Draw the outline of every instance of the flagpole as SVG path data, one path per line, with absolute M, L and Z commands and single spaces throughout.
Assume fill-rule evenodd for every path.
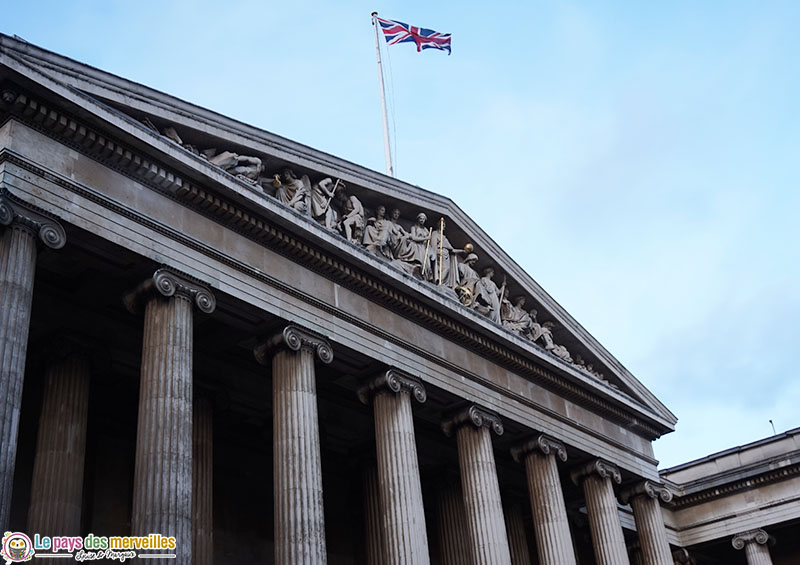
M 384 79 L 382 69 L 378 24 L 377 19 L 377 12 L 372 12 L 373 25 L 375 29 L 376 49 L 381 99 L 383 115 L 384 146 L 386 165 L 386 171 L 389 176 L 394 176 L 389 139 L 388 123 L 388 119 L 385 95 Z

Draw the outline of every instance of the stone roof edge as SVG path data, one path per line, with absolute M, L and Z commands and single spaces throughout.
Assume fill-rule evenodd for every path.
M 180 123 L 176 118 L 198 122 L 198 116 L 242 139 L 231 141 L 243 146 L 254 142 L 269 145 L 274 150 L 313 169 L 329 167 L 332 173 L 344 170 L 356 177 L 393 193 L 398 197 L 417 202 L 451 217 L 466 232 L 473 234 L 481 247 L 491 253 L 493 259 L 544 305 L 557 320 L 603 362 L 632 390 L 640 396 L 640 400 L 673 430 L 677 418 L 529 275 L 514 261 L 465 213 L 451 199 L 338 158 L 157 91 L 150 88 L 10 37 L 0 33 L 0 52 L 10 50 L 6 55 L 29 69 L 71 91 L 71 96 L 61 93 L 72 102 L 102 119 L 108 119 L 101 114 L 110 112 L 109 108 L 85 95 L 79 98 L 73 88 L 80 88 L 90 94 L 113 99 L 109 94 L 124 95 L 127 100 L 119 102 L 131 107 L 131 92 L 148 106 L 139 109 L 152 112 L 153 104 L 167 113 L 161 117 Z M 81 83 L 74 86 L 65 84 L 64 77 Z M 38 83 L 42 81 L 28 75 Z M 187 126 L 197 128 L 198 124 Z

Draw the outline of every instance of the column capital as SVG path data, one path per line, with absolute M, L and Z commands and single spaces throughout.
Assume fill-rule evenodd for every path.
M 567 459 L 567 452 L 564 444 L 544 434 L 540 434 L 511 449 L 512 458 L 517 462 L 522 462 L 529 453 L 537 452 L 543 455 L 554 455 L 564 463 Z
M 130 313 L 137 313 L 148 298 L 160 296 L 167 297 L 180 296 L 194 303 L 201 312 L 209 314 L 214 311 L 216 304 L 215 297 L 208 287 L 196 278 L 169 267 L 161 267 L 154 272 L 152 276 L 124 295 L 123 302 Z
M 268 365 L 272 356 L 277 350 L 286 349 L 297 352 L 303 349 L 307 349 L 315 353 L 321 362 L 328 364 L 333 360 L 334 355 L 330 343 L 322 336 L 312 331 L 290 323 L 282 331 L 258 345 L 254 349 L 254 354 L 258 362 L 263 365 Z
M 685 548 L 680 548 L 672 552 L 673 561 L 677 564 L 690 564 L 695 562 L 689 553 Z
M 504 430 L 500 416 L 496 413 L 473 404 L 468 407 L 458 412 L 446 420 L 442 424 L 442 429 L 446 436 L 451 436 L 455 430 L 465 425 L 471 424 L 477 428 L 486 427 L 495 432 L 498 436 L 503 434 Z
M 371 379 L 363 386 L 358 390 L 357 394 L 360 401 L 365 404 L 369 404 L 372 397 L 380 391 L 388 391 L 394 393 L 398 393 L 402 391 L 409 392 L 419 403 L 424 403 L 427 398 L 427 393 L 420 379 L 398 369 L 391 368 Z
M 14 198 L 7 192 L 3 190 L 0 194 L 0 225 L 5 226 L 16 224 L 24 226 L 37 235 L 44 245 L 53 249 L 60 249 L 66 244 L 66 233 L 60 223 L 36 207 Z
M 769 542 L 774 544 L 774 539 L 764 529 L 755 529 L 736 534 L 732 539 L 732 545 L 735 549 L 740 550 L 744 548 L 747 544 L 754 543 L 760 545 L 764 545 Z
M 644 480 L 622 490 L 620 494 L 620 502 L 625 505 L 629 504 L 630 500 L 638 496 L 646 496 L 652 499 L 659 499 L 666 503 L 670 502 L 674 495 L 662 484 L 647 480 Z
M 599 459 L 595 459 L 587 464 L 572 471 L 571 478 L 574 484 L 580 485 L 587 476 L 595 474 L 602 478 L 609 478 L 617 484 L 621 484 L 621 474 L 618 468 L 614 465 L 606 461 Z

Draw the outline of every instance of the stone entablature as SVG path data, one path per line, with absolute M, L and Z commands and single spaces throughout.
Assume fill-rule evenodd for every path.
M 416 319 L 429 323 L 441 333 L 469 344 L 471 348 L 524 374 L 532 376 L 554 390 L 570 398 L 579 398 L 604 415 L 649 438 L 658 437 L 664 430 L 661 418 L 657 418 L 658 424 L 648 422 L 648 417 L 631 417 L 628 409 L 616 407 L 630 401 L 604 401 L 601 395 L 587 393 L 584 385 L 577 384 L 575 377 L 564 378 L 564 368 L 556 372 L 544 370 L 539 363 L 531 362 L 528 355 L 518 355 L 514 350 L 476 332 L 472 324 L 466 326 L 452 321 L 424 303 L 403 295 L 385 284 L 285 231 L 279 218 L 255 213 L 252 209 L 196 184 L 102 134 L 79 123 L 68 116 L 22 94 L 18 94 L 9 108 L 21 120 L 98 161 L 163 193 L 208 216 L 212 216 L 247 237 L 268 245 L 318 271 L 389 305 L 409 313 Z M 624 398 L 618 391 L 608 391 L 612 397 Z M 443 297 L 436 301 L 446 305 L 453 303 Z M 21 162 L 9 153 L 0 157 Z M 525 343 L 520 338 L 508 336 L 507 340 Z M 469 318 L 486 318 L 472 313 Z M 559 364 L 559 360 L 554 358 L 549 363 Z M 37 172 L 47 177 L 46 171 Z M 543 354 L 536 354 L 543 361 Z

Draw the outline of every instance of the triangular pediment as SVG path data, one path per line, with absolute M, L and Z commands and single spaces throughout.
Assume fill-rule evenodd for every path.
M 113 140 L 115 149 L 129 148 L 152 157 L 152 166 L 164 169 L 163 175 L 181 179 L 179 190 L 196 190 L 198 203 L 204 198 L 213 205 L 215 191 L 257 216 L 261 214 L 358 267 L 379 275 L 386 284 L 470 327 L 482 339 L 488 339 L 537 365 L 545 366 L 569 383 L 623 410 L 636 414 L 653 437 L 673 429 L 675 416 L 584 329 L 450 199 L 195 106 L 172 97 L 5 36 L 0 37 L 4 110 L 39 124 L 47 123 L 59 109 Z M 396 209 L 400 218 L 391 218 Z

